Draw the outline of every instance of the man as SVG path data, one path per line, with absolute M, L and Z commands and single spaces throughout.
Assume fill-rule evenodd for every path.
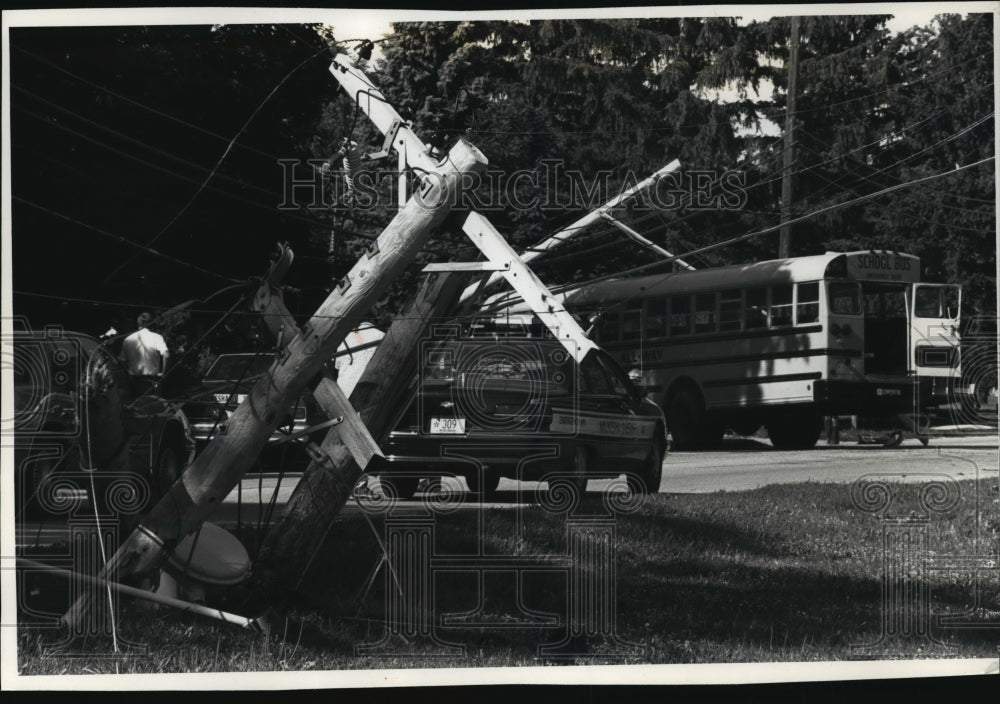
M 170 354 L 163 336 L 149 329 L 153 316 L 147 312 L 142 312 L 137 319 L 138 329 L 122 342 L 121 358 L 125 362 L 130 378 L 130 388 L 133 399 L 152 392 L 165 371 L 167 360 Z

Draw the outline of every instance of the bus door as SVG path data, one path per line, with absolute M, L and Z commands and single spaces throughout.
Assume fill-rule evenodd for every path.
M 959 314 L 961 298 L 961 290 L 959 286 L 942 284 L 912 283 L 911 304 L 912 315 L 910 329 L 910 358 L 913 370 L 918 376 L 956 378 L 959 374 Z
M 864 317 L 864 343 L 865 373 L 879 375 L 906 375 L 909 368 L 909 346 L 907 302 L 909 284 L 874 282 L 861 282 Z

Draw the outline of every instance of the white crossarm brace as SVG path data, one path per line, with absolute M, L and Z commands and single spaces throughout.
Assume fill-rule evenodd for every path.
M 682 166 L 679 160 L 673 160 L 667 165 L 640 182 L 622 192 L 597 209 L 593 210 L 534 246 L 520 256 L 522 261 L 529 262 L 568 241 L 640 191 L 652 186 L 667 175 L 676 171 Z M 478 294 L 484 294 L 500 281 L 499 275 L 493 274 L 484 285 L 478 284 L 471 285 L 464 290 L 459 302 L 464 302 Z
M 572 316 L 565 311 L 557 300 L 525 263 L 530 257 L 520 257 L 486 218 L 474 212 L 467 217 L 463 229 L 496 269 L 493 277 L 504 277 L 559 340 L 576 361 L 580 362 L 589 350 L 596 348 L 595 343 L 588 338 Z M 393 148 L 399 151 L 404 150 L 409 166 L 434 171 L 438 168 L 428 149 L 410 127 L 361 70 L 356 68 L 348 56 L 341 53 L 330 67 L 330 72 L 383 134 L 395 133 Z M 606 204 L 602 210 L 614 207 L 642 188 L 654 183 L 664 175 L 680 167 L 679 161 L 675 161 Z M 600 217 L 600 211 L 595 211 L 580 221 L 587 220 L 587 224 Z M 431 267 L 431 271 L 454 270 L 455 264 L 441 267 Z M 469 264 L 458 264 L 463 270 L 468 270 Z
M 579 364 L 588 352 L 597 347 L 572 317 L 487 219 L 479 213 L 471 212 L 465 221 L 463 229 L 480 251 L 497 266 L 509 264 L 509 268 L 501 271 L 497 275 L 504 277 Z

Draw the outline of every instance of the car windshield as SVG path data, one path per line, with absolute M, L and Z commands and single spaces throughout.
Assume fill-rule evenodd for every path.
M 231 381 L 250 378 L 261 374 L 270 368 L 274 360 L 274 353 L 265 354 L 223 354 L 218 357 L 205 375 L 205 380 L 226 380 Z
M 574 374 L 572 359 L 558 346 L 520 341 L 485 344 L 465 341 L 430 347 L 424 350 L 424 364 L 421 377 L 425 383 L 453 385 L 458 389 L 475 392 L 488 389 L 499 390 L 536 389 L 550 395 L 566 395 L 571 393 Z

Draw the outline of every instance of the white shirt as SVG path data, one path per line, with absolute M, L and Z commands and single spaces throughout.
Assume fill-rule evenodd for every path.
M 370 347 L 336 357 L 335 366 L 338 371 L 337 382 L 346 397 L 350 395 L 375 351 L 376 347 Z M 349 351 L 369 343 L 379 341 L 384 337 L 384 333 L 369 322 L 363 322 L 360 326 L 351 332 L 338 348 L 338 352 Z
M 170 355 L 164 337 L 146 328 L 141 328 L 127 337 L 123 340 L 121 355 L 127 366 L 129 373 L 135 376 L 157 376 L 162 373 L 163 361 Z

